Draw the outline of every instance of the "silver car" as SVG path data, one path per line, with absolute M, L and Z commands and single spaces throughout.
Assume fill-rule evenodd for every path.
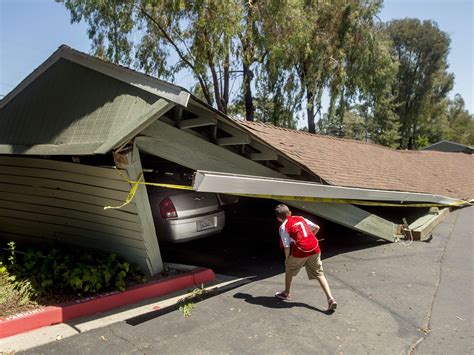
M 160 241 L 176 243 L 184 242 L 197 239 L 219 233 L 222 231 L 225 225 L 225 214 L 220 205 L 219 200 L 216 194 L 154 187 L 148 186 L 147 188 L 156 230 L 157 236 Z M 155 175 L 146 177 L 147 181 L 171 184 L 189 184 L 191 178 L 188 174 L 180 172 L 167 172 L 163 174 Z

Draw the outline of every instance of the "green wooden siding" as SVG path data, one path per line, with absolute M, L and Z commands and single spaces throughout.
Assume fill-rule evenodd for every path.
M 112 169 L 95 167 L 49 160 L 0 156 L 0 239 L 40 243 L 49 240 L 56 240 L 60 242 L 101 249 L 117 253 L 140 265 L 145 272 L 150 272 L 150 247 L 144 239 L 144 229 L 135 201 L 120 209 L 112 209 L 104 210 L 103 206 L 116 206 L 122 204 L 130 189 L 130 185 Z M 126 176 L 127 172 L 121 171 Z
M 127 120 L 144 114 L 160 98 L 147 92 L 64 59 L 61 59 L 33 82 L 4 107 L 0 111 L 0 144 L 4 144 L 16 146 L 28 146 L 38 144 L 48 144 L 59 145 L 103 143 L 114 132 L 122 128 Z

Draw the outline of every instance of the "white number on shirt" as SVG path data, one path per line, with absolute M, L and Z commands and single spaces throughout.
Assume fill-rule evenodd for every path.
M 305 239 L 308 235 L 308 234 L 306 230 L 305 226 L 303 222 L 296 222 L 295 225 L 300 225 L 303 232 Z

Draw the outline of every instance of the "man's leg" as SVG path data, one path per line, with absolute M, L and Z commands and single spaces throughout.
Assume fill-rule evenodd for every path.
M 333 310 L 336 308 L 337 304 L 331 292 L 329 285 L 325 276 L 320 256 L 320 254 L 316 254 L 310 257 L 309 257 L 306 263 L 306 269 L 309 279 L 317 279 L 319 283 L 327 298 L 328 302 L 329 310 Z
M 285 272 L 285 293 L 289 295 L 290 293 L 291 286 L 292 282 L 293 276 L 287 272 Z
M 289 256 L 285 261 L 285 288 L 284 293 L 289 296 L 291 291 L 291 286 L 293 278 L 297 275 L 299 271 L 304 264 L 305 259 L 295 258 L 291 256 Z
M 326 277 L 325 279 L 325 275 L 321 275 L 317 276 L 317 279 L 326 296 L 328 300 L 328 301 L 335 298 L 333 296 L 332 294 L 328 283 Z

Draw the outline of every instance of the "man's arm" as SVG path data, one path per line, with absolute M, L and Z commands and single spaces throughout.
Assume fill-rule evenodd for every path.
M 305 220 L 307 224 L 310 228 L 313 233 L 316 234 L 317 234 L 320 229 L 320 227 L 316 224 L 309 220 L 305 218 Z
M 285 229 L 284 226 L 280 226 L 279 232 L 281 240 L 282 245 L 284 249 L 285 257 L 286 260 L 289 256 L 290 254 L 290 247 L 291 239 L 289 235 Z

